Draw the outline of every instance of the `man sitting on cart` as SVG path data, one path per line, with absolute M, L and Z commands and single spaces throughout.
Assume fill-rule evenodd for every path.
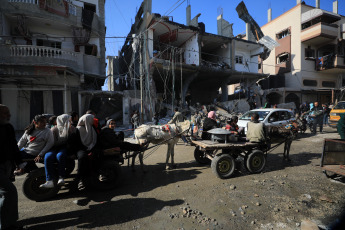
M 266 141 L 266 132 L 265 127 L 263 123 L 259 121 L 259 114 L 255 113 L 254 112 L 251 116 L 251 121 L 247 123 L 247 140 L 250 142 L 259 143 L 264 144 Z

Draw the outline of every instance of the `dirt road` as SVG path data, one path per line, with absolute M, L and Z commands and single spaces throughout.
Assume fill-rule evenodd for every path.
M 292 143 L 290 155 L 292 162 L 284 162 L 282 155 L 282 146 L 268 154 L 266 168 L 262 174 L 250 174 L 243 170 L 236 171 L 234 178 L 223 180 L 216 178 L 209 166 L 195 163 L 193 155 L 194 147 L 182 145 L 181 141 L 175 150 L 175 160 L 178 165 L 177 169 L 169 171 L 164 170 L 166 146 L 162 146 L 145 160 L 147 173 L 143 174 L 138 166 L 136 173 L 126 166 L 122 166 L 123 180 L 121 187 L 112 191 L 102 192 L 87 192 L 81 193 L 69 189 L 72 184 L 72 179 L 68 179 L 68 183 L 53 200 L 42 202 L 34 202 L 29 200 L 22 194 L 21 187 L 24 176 L 17 177 L 15 184 L 18 190 L 19 197 L 20 223 L 30 229 L 183 229 L 300 229 L 302 220 L 309 219 L 324 229 L 337 219 L 344 207 L 345 193 L 345 183 L 331 180 L 326 178 L 319 167 L 323 141 L 324 138 L 339 138 L 337 134 L 331 128 L 326 128 L 326 133 L 311 136 L 307 134 Z M 240 161 L 238 167 L 243 169 Z

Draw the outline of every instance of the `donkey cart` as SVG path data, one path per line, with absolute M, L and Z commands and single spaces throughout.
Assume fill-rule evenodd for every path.
M 235 159 L 238 157 L 242 157 L 244 160 L 244 164 L 247 170 L 252 173 L 260 173 L 264 169 L 266 162 L 266 157 L 263 150 L 264 148 L 257 143 L 244 142 L 240 142 L 220 143 L 208 140 L 192 140 L 192 142 L 196 147 L 194 152 L 194 156 L 196 161 L 201 164 L 209 164 L 211 161 L 211 166 L 212 170 L 218 178 L 225 179 L 231 177 L 234 172 L 235 168 Z

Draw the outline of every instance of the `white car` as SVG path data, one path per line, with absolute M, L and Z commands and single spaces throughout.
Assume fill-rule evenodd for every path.
M 240 127 L 244 127 L 245 129 L 245 133 L 247 133 L 247 123 L 251 120 L 251 116 L 254 112 L 255 113 L 259 114 L 259 121 L 264 123 L 265 126 L 280 126 L 288 124 L 291 120 L 296 120 L 292 111 L 288 109 L 278 109 L 269 108 L 267 109 L 257 109 L 251 110 L 247 112 L 240 117 L 239 118 L 237 125 Z

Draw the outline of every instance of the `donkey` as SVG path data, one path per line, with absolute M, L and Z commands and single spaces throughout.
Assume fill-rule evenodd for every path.
M 167 144 L 166 167 L 166 171 L 176 167 L 174 163 L 174 147 L 178 141 L 181 135 L 185 132 L 190 128 L 190 121 L 186 120 L 186 121 L 174 124 L 168 124 L 159 126 L 157 125 L 142 125 L 135 129 L 134 134 L 138 144 L 152 143 L 153 144 Z M 139 155 L 139 159 L 142 159 L 144 157 Z M 169 166 L 169 160 L 171 156 L 171 163 Z M 134 158 L 131 164 L 134 165 Z M 142 160 L 140 162 L 143 166 Z M 142 152 L 138 154 L 143 154 Z
M 280 143 L 284 142 L 283 160 L 291 161 L 289 157 L 290 148 L 293 140 L 296 138 L 297 132 L 294 124 L 291 124 L 286 127 L 280 126 L 269 126 L 267 130 L 268 131 L 268 135 L 271 144 L 274 143 Z

